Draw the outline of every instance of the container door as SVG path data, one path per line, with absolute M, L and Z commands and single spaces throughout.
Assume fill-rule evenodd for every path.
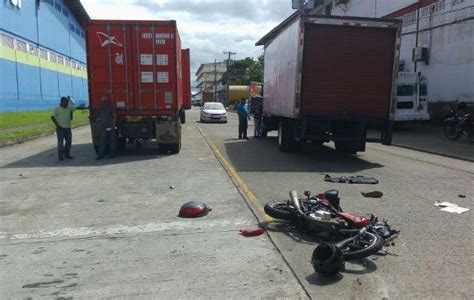
M 100 100 L 102 96 L 107 96 L 114 102 L 118 112 L 125 112 L 133 109 L 133 104 L 131 100 L 133 96 L 133 89 L 129 82 L 130 72 L 129 62 L 130 60 L 129 46 L 130 42 L 130 34 L 128 29 L 123 25 L 113 25 L 106 24 L 102 25 L 93 25 L 88 28 L 88 51 L 91 92 L 90 98 L 92 108 L 98 108 L 100 104 Z
M 161 110 L 170 109 L 175 95 L 176 74 L 175 69 L 176 64 L 174 51 L 175 39 L 174 28 L 168 26 L 146 25 L 132 25 L 130 29 L 133 42 L 132 65 L 136 76 L 134 76 L 135 90 L 135 96 L 133 100 L 137 109 L 140 113 L 149 114 L 156 113 Z

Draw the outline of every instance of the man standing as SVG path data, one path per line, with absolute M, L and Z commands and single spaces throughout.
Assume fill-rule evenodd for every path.
M 99 151 L 97 159 L 99 160 L 103 158 L 105 154 L 106 146 L 109 143 L 109 157 L 114 158 L 116 154 L 116 132 L 115 128 L 116 124 L 116 117 L 115 108 L 113 104 L 107 96 L 101 96 L 100 116 L 101 120 L 100 127 L 101 136 L 100 137 Z
M 67 159 L 73 159 L 70 153 L 72 141 L 71 122 L 71 117 L 72 113 L 76 108 L 74 101 L 65 97 L 61 97 L 60 104 L 52 110 L 51 117 L 52 122 L 55 124 L 57 137 L 58 156 L 58 160 L 63 161 L 65 157 Z
M 248 105 L 245 98 L 241 98 L 241 101 L 237 107 L 237 113 L 239 117 L 239 133 L 238 135 L 239 139 L 248 139 L 247 135 L 248 121 L 250 118 L 248 107 Z

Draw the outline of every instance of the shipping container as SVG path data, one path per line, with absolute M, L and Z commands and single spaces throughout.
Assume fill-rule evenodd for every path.
M 91 126 L 94 144 L 97 148 L 100 136 L 99 128 L 100 120 L 99 110 L 101 98 L 105 96 L 111 100 L 116 107 L 119 145 L 123 148 L 127 141 L 156 139 L 159 149 L 176 153 L 180 151 L 181 139 L 179 117 L 183 104 L 184 95 L 189 92 L 182 90 L 190 87 L 183 84 L 183 72 L 181 44 L 180 38 L 175 21 L 138 21 L 106 20 L 91 20 L 86 26 L 86 33 L 91 121 Z
M 390 145 L 393 121 L 400 42 L 400 22 L 396 20 L 387 20 L 371 18 L 341 17 L 331 17 L 301 14 L 296 12 L 255 44 L 264 46 L 264 113 L 266 117 L 264 123 L 264 131 L 279 129 L 279 146 L 282 151 L 297 151 L 303 141 L 311 140 L 316 143 L 334 141 L 338 150 L 350 153 L 364 151 L 366 141 L 379 142 Z M 367 137 L 367 125 L 374 125 L 380 130 L 376 137 Z

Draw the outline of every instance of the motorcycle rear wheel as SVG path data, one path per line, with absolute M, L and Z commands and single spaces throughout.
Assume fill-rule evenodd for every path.
M 291 209 L 286 201 L 270 201 L 265 204 L 264 209 L 265 213 L 270 216 L 276 219 L 291 221 L 295 218 L 295 214 L 292 207 Z
M 454 121 L 448 121 L 443 123 L 443 132 L 446 137 L 451 140 L 455 140 L 459 138 L 462 134 L 462 130 L 458 130 L 458 129 Z
M 356 260 L 364 258 L 375 254 L 382 248 L 384 243 L 384 239 L 379 235 L 371 232 L 367 232 L 362 238 L 357 241 L 347 246 L 342 250 L 343 254 L 343 258 L 348 261 L 351 260 Z

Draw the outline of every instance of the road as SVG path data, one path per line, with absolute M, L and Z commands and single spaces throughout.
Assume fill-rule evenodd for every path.
M 0 299 L 61 299 L 78 298 L 82 299 L 118 297 L 125 298 L 169 299 L 214 298 L 221 299 L 266 297 L 307 298 L 306 294 L 272 242 L 267 235 L 249 238 L 239 235 L 240 230 L 257 228 L 257 221 L 193 123 L 183 126 L 183 147 L 180 155 L 159 155 L 153 144 L 137 149 L 132 147 L 115 159 L 96 161 L 88 126 L 74 130 L 72 152 L 75 160 L 56 161 L 55 136 L 47 137 L 0 149 Z M 198 219 L 182 219 L 177 217 L 180 206 L 187 201 L 203 201 L 213 209 L 208 216 Z
M 188 113 L 188 122 L 183 127 L 183 147 L 180 155 L 158 155 L 152 144 L 139 148 L 132 147 L 113 160 L 95 161 L 88 127 L 73 130 L 73 161 L 58 162 L 55 157 L 55 137 L 51 136 L 0 149 L 0 298 L 140 298 L 289 298 L 293 299 L 316 298 L 368 299 L 399 298 L 473 298 L 473 225 L 472 210 L 460 215 L 440 211 L 432 205 L 437 199 L 453 202 L 472 209 L 474 168 L 472 163 L 396 147 L 370 145 L 365 153 L 354 156 L 341 155 L 329 146 L 314 148 L 306 144 L 303 153 L 291 154 L 278 152 L 275 136 L 259 140 L 238 140 L 236 115 L 229 114 L 229 124 L 200 124 L 197 109 Z M 312 237 L 298 233 L 284 223 L 272 222 L 261 213 L 265 201 L 286 199 L 289 190 L 321 192 L 331 188 L 339 188 L 344 210 L 360 214 L 372 213 L 391 220 L 402 234 L 388 256 L 377 256 L 355 263 L 347 263 L 345 272 L 333 280 L 316 275 L 310 263 L 311 254 L 317 243 Z M 202 219 L 183 219 L 176 217 L 180 205 L 191 200 L 205 201 L 214 210 Z M 381 180 L 377 186 L 332 184 L 323 181 L 324 174 L 339 175 L 369 175 Z M 239 235 L 239 230 L 257 228 L 259 220 L 268 227 L 268 235 L 246 238 Z M 382 199 L 362 198 L 360 192 L 375 189 L 385 192 Z
M 317 193 L 333 188 L 340 190 L 341 206 L 347 211 L 363 215 L 369 213 L 388 219 L 402 232 L 395 246 L 390 249 L 391 255 L 374 257 L 355 264 L 346 264 L 346 270 L 340 277 L 331 280 L 314 274 L 309 260 L 316 244 L 314 239 L 294 232 L 284 224 L 277 222 L 270 224 L 271 236 L 309 294 L 315 298 L 363 298 L 378 299 L 389 298 L 398 299 L 421 298 L 473 298 L 473 222 L 472 211 L 459 215 L 440 211 L 432 205 L 437 200 L 449 201 L 472 209 L 474 170 L 473 163 L 392 146 L 388 147 L 370 143 L 366 152 L 353 156 L 339 154 L 331 146 L 313 147 L 309 144 L 304 146 L 303 153 L 294 154 L 278 152 L 276 136 L 258 140 L 252 138 L 248 141 L 237 139 L 237 121 L 235 115 L 230 112 L 228 124 L 203 124 L 196 122 L 210 142 L 214 144 L 224 158 L 229 163 L 251 192 L 250 197 L 256 200 L 253 207 L 258 214 L 267 200 L 287 200 L 288 190 L 295 189 L 301 192 L 308 190 Z M 381 182 L 377 185 L 356 185 L 327 183 L 323 179 L 325 174 L 340 176 L 345 175 L 365 175 L 377 178 Z M 361 191 L 370 191 L 375 189 L 384 192 L 382 199 L 364 198 Z M 459 198 L 459 193 L 467 198 Z

